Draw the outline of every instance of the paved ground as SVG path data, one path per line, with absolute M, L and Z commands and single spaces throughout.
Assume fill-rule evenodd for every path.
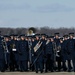
M 34 72 L 7 72 L 1 73 L 0 71 L 0 75 L 75 75 L 75 73 L 73 72 L 60 72 L 48 73 L 41 73 L 43 74 L 39 73 L 37 74 Z

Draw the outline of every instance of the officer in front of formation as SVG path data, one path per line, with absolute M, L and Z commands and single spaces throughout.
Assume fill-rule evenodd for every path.
M 67 51 L 66 49 L 67 55 L 68 67 L 68 72 L 71 72 L 72 71 L 71 60 L 73 61 L 73 64 L 74 68 L 73 66 L 75 72 L 75 62 L 74 58 L 75 54 L 74 55 L 75 51 L 75 39 L 72 37 L 74 37 L 74 33 L 69 33 L 69 39 L 67 41 Z
M 23 72 L 28 71 L 28 66 L 29 54 L 28 43 L 25 39 L 25 35 L 20 35 L 20 39 L 21 39 L 19 42 L 19 47 L 18 51 L 19 53 L 19 61 L 20 71 Z

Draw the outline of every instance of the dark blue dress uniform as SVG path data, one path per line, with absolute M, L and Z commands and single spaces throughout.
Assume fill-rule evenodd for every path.
M 42 51 L 42 44 L 36 52 L 34 51 L 34 62 L 36 60 L 36 62 L 34 64 L 35 65 L 35 69 L 37 74 L 39 69 L 41 73 L 43 72 L 43 51 Z M 33 47 L 35 47 L 36 45 L 39 42 L 39 40 L 35 40 L 34 43 Z M 41 52 L 41 53 L 40 53 Z M 40 55 L 39 54 L 40 54 Z M 38 56 L 39 55 L 39 56 Z M 37 59 L 37 60 L 36 59 Z
M 67 69 L 66 65 L 67 55 L 67 51 L 66 53 L 67 47 L 67 40 L 64 40 L 62 44 L 61 45 L 61 57 L 62 61 L 63 69 L 65 72 Z
M 4 50 L 2 42 L 2 38 L 0 36 L 0 71 L 5 71 L 5 67 L 4 69 L 5 65 L 5 57 Z
M 61 55 L 62 53 L 62 61 L 64 61 L 64 63 L 67 59 L 67 57 L 66 53 L 67 55 L 66 49 L 67 51 L 67 40 L 64 40 L 63 43 L 63 47 Z
M 70 37 L 67 42 L 67 52 L 66 50 L 67 54 L 68 66 L 68 71 L 71 71 L 71 67 L 72 69 L 71 64 L 71 60 L 73 60 L 74 55 L 75 51 L 74 53 L 75 47 L 75 40 L 74 39 L 70 39 Z M 75 68 L 75 64 L 73 62 L 74 66 Z
M 50 43 L 46 44 L 46 58 L 47 56 L 46 65 L 46 71 L 45 69 L 46 73 L 48 70 L 53 72 L 53 66 L 54 56 L 53 47 L 53 43 L 52 42 L 48 42 Z
M 60 40 L 61 39 L 56 39 L 55 37 L 54 41 L 56 44 L 56 46 L 59 46 Z
M 44 65 L 46 64 L 46 55 L 45 57 L 46 53 L 46 40 L 45 39 L 41 39 L 42 45 L 42 49 L 44 54 L 43 59 L 43 67 L 44 69 Z
M 16 40 L 11 40 L 10 43 L 10 71 L 14 71 L 16 67 L 17 70 L 19 70 L 19 56 L 18 52 L 19 48 L 18 41 Z
M 28 65 L 29 55 L 28 42 L 25 40 L 20 40 L 19 43 L 19 57 L 20 67 L 21 71 L 27 71 L 28 69 Z

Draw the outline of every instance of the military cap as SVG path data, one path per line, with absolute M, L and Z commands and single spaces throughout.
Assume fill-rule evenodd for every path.
M 50 38 L 54 38 L 54 36 L 50 36 Z
M 54 33 L 54 35 L 58 35 L 59 37 L 59 33 Z
M 19 36 L 16 34 L 12 35 L 15 36 Z
M 46 34 L 41 34 L 41 36 L 46 36 Z
M 10 36 L 14 36 L 14 34 L 10 34 Z
M 53 33 L 56 35 L 60 34 L 57 32 L 58 33 Z
M 14 34 L 13 37 L 16 38 L 19 36 L 16 34 Z
M 67 34 L 62 37 L 64 37 L 68 38 L 68 35 Z
M 25 37 L 25 34 L 22 34 L 18 37 Z
M 69 37 L 70 35 L 74 36 L 74 33 L 72 31 L 70 34 L 69 32 Z
M 3 37 L 7 38 L 11 38 L 10 37 L 9 35 L 3 35 Z
M 35 38 L 34 34 L 31 38 Z
M 32 36 L 27 36 L 27 38 L 32 38 Z
M 35 34 L 35 38 L 36 36 L 40 37 L 40 34 Z

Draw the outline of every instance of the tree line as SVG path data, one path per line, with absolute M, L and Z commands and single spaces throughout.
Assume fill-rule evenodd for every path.
M 18 35 L 23 34 L 27 34 L 28 29 L 32 29 L 36 31 L 35 32 L 39 34 L 40 33 L 41 34 L 54 35 L 55 32 L 59 32 L 61 37 L 62 36 L 65 34 L 69 34 L 71 32 L 75 33 L 75 28 L 62 28 L 64 27 L 60 28 L 56 28 L 44 27 L 36 28 L 38 27 L 31 27 L 29 28 L 0 28 L 1 34 L 1 35 L 5 35 L 16 34 Z

